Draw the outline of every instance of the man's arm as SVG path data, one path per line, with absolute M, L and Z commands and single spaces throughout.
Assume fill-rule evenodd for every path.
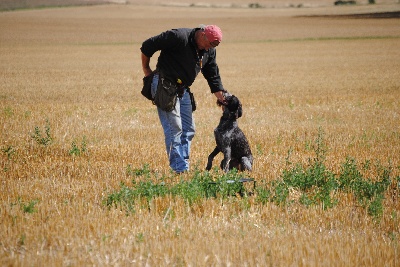
M 142 67 L 145 77 L 151 74 L 152 72 L 152 71 L 150 67 L 150 57 L 148 57 L 142 53 L 141 54 Z

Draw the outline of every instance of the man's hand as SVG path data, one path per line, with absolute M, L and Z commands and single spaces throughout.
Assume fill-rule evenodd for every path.
M 220 102 L 223 106 L 225 103 L 225 99 L 222 91 L 217 91 L 219 92 L 215 92 L 214 94 L 217 98 L 218 102 Z

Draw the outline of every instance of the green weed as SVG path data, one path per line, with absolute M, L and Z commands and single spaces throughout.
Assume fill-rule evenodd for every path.
M 144 199 L 147 204 L 146 208 L 150 208 L 150 202 L 157 197 L 164 197 L 168 195 L 175 197 L 179 197 L 183 199 L 190 205 L 198 202 L 205 198 L 218 197 L 223 199 L 238 194 L 245 195 L 245 190 L 242 183 L 238 181 L 242 178 L 235 169 L 223 175 L 219 175 L 216 169 L 211 172 L 202 172 L 196 169 L 191 180 L 181 180 L 176 183 L 165 183 L 166 180 L 172 180 L 172 178 L 167 176 L 159 178 L 156 173 L 151 173 L 147 164 L 145 164 L 142 169 L 133 169 L 128 165 L 127 173 L 136 177 L 141 176 L 144 180 L 136 181 L 135 177 L 132 181 L 133 187 L 130 188 L 124 184 L 120 184 L 120 190 L 108 195 L 104 202 L 106 206 L 122 207 L 131 212 L 134 211 L 134 204 Z
M 87 140 L 86 136 L 84 136 L 81 142 L 81 146 L 79 147 L 76 140 L 73 140 L 71 144 L 71 149 L 69 151 L 69 155 L 74 156 L 79 156 L 84 153 L 87 152 Z
M 35 207 L 35 206 L 38 202 L 37 200 L 33 200 L 26 204 L 25 203 L 21 203 L 21 206 L 24 213 L 30 213 L 30 214 L 35 212 L 37 211 Z
M 259 157 L 260 156 L 264 154 L 261 144 L 256 144 L 256 153 Z
M 11 160 L 12 156 L 14 155 L 16 151 L 14 147 L 10 145 L 8 145 L 4 147 L 1 150 L 7 157 L 8 160 Z
M 37 125 L 34 129 L 34 133 L 32 135 L 31 133 L 31 138 L 36 141 L 36 143 L 45 147 L 49 145 L 53 142 L 53 138 L 51 135 L 51 131 L 50 124 L 48 120 L 46 120 L 46 124 L 44 128 L 45 128 L 44 135 L 41 130 Z
M 149 165 L 150 164 L 144 164 L 142 168 L 134 169 L 132 167 L 129 163 L 126 169 L 126 171 L 127 175 L 136 177 L 137 176 L 147 176 L 145 177 L 150 178 L 151 171 Z
M 364 177 L 363 173 L 370 171 L 372 164 L 368 160 L 358 166 L 355 159 L 349 158 L 342 164 L 339 173 L 335 173 L 327 168 L 325 164 L 327 149 L 323 136 L 323 131 L 319 129 L 318 135 L 314 142 L 311 146 L 315 153 L 314 157 L 309 159 L 307 164 L 292 164 L 290 160 L 291 150 L 290 148 L 285 159 L 287 168 L 283 170 L 281 175 L 278 179 L 262 183 L 254 188 L 254 192 L 247 192 L 241 179 L 243 174 L 234 169 L 226 173 L 221 173 L 217 167 L 210 171 L 195 170 L 190 180 L 182 180 L 173 183 L 173 177 L 163 176 L 151 171 L 147 163 L 137 170 L 128 165 L 127 174 L 133 176 L 131 188 L 122 183 L 119 191 L 109 194 L 105 200 L 105 205 L 124 208 L 128 213 L 134 211 L 135 203 L 145 200 L 145 208 L 150 208 L 153 198 L 169 196 L 183 198 L 190 206 L 207 198 L 217 198 L 222 200 L 234 196 L 246 197 L 251 193 L 256 193 L 255 203 L 266 204 L 270 202 L 283 207 L 291 204 L 296 201 L 305 206 L 320 205 L 324 210 L 334 207 L 339 202 L 336 198 L 341 192 L 354 194 L 355 198 L 371 217 L 378 218 L 382 215 L 384 209 L 383 202 L 385 193 L 391 184 L 390 173 L 390 168 L 375 164 L 377 175 L 374 179 Z M 290 196 L 294 191 L 298 197 Z M 246 201 L 241 207 L 246 208 Z M 397 184 L 400 179 L 397 176 Z
M 308 160 L 308 163 L 305 167 L 300 164 L 296 164 L 291 168 L 292 164 L 290 160 L 291 148 L 288 152 L 287 158 L 285 158 L 287 169 L 283 170 L 282 174 L 280 179 L 272 181 L 267 185 L 268 189 L 257 189 L 258 195 L 257 200 L 262 203 L 273 202 L 281 206 L 291 204 L 294 200 L 289 200 L 290 190 L 291 188 L 301 193 L 299 200 L 301 204 L 308 206 L 321 204 L 324 209 L 333 207 L 337 202 L 337 200 L 332 198 L 332 193 L 337 189 L 338 184 L 333 173 L 327 169 L 324 163 L 325 158 L 325 154 L 327 150 L 323 137 L 323 132 L 319 128 L 319 132 L 314 144 L 312 146 L 315 152 L 315 157 Z
M 138 233 L 136 236 L 136 242 L 138 243 L 142 243 L 144 240 L 144 234 L 142 233 Z
M 14 114 L 14 112 L 12 108 L 10 107 L 5 107 L 4 109 L 4 113 L 6 117 L 12 117 Z
M 25 245 L 26 235 L 23 233 L 19 239 L 18 242 L 18 246 L 24 246 Z
M 348 158 L 342 166 L 338 181 L 339 183 L 339 188 L 344 191 L 353 193 L 359 203 L 361 203 L 363 207 L 367 208 L 369 214 L 375 217 L 379 217 L 383 212 L 383 206 L 382 202 L 384 199 L 384 194 L 391 183 L 390 174 L 391 172 L 389 168 L 386 168 L 379 165 L 376 167 L 378 170 L 378 178 L 373 180 L 370 178 L 365 178 L 362 174 L 357 165 L 355 159 Z M 364 169 L 370 169 L 370 162 L 367 162 L 362 165 Z

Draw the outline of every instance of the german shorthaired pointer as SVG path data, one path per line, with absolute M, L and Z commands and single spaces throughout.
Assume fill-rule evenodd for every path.
M 232 169 L 235 168 L 240 171 L 246 170 L 251 171 L 252 169 L 253 158 L 249 144 L 244 134 L 237 124 L 237 119 L 242 116 L 242 107 L 240 101 L 236 96 L 232 95 L 225 91 L 224 93 L 225 99 L 225 103 L 216 102 L 220 105 L 222 105 L 223 113 L 218 126 L 214 131 L 216 146 L 212 153 L 209 155 L 206 170 L 210 170 L 212 167 L 212 162 L 215 156 L 220 152 L 224 153 L 224 158 L 221 162 L 220 166 L 223 171 L 227 172 Z

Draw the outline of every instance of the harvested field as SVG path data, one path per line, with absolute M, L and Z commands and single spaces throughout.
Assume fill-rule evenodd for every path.
M 0 266 L 344 266 L 399 266 L 400 214 L 400 37 L 399 4 L 394 2 L 340 7 L 326 4 L 304 8 L 204 8 L 169 5 L 140 5 L 131 1 L 127 4 L 20 10 L 0 13 L 0 120 L 2 128 L 0 138 Z M 247 197 L 205 198 L 192 204 L 180 197 L 166 196 L 136 201 L 131 209 L 106 205 L 107 196 L 121 189 L 121 183 L 133 188 L 135 180 L 146 179 L 141 176 L 133 176 L 131 170 L 140 170 L 146 163 L 158 179 L 177 183 L 191 180 L 198 170 L 204 170 L 207 157 L 214 147 L 213 129 L 218 123 L 221 112 L 203 77 L 198 77 L 192 88 L 199 106 L 195 113 L 197 132 L 193 142 L 190 172 L 180 176 L 172 175 L 168 167 L 162 131 L 154 106 L 141 96 L 142 73 L 139 48 L 145 39 L 167 29 L 178 27 L 193 27 L 202 23 L 220 25 L 225 38 L 217 50 L 219 66 L 225 88 L 242 99 L 244 115 L 238 122 L 249 140 L 255 158 L 254 171 L 247 175 L 255 179 L 260 187 L 281 178 L 284 170 L 296 165 L 305 165 L 315 158 L 315 143 L 324 142 L 324 166 L 335 173 L 340 173 L 347 158 L 353 158 L 362 168 L 366 179 L 379 180 L 381 168 L 390 170 L 390 185 L 383 196 L 381 213 L 372 213 L 350 192 L 335 191 L 332 195 L 338 202 L 328 210 L 322 205 L 305 205 L 298 190 L 290 188 L 290 204 L 280 205 L 273 201 L 261 203 L 257 194 Z

